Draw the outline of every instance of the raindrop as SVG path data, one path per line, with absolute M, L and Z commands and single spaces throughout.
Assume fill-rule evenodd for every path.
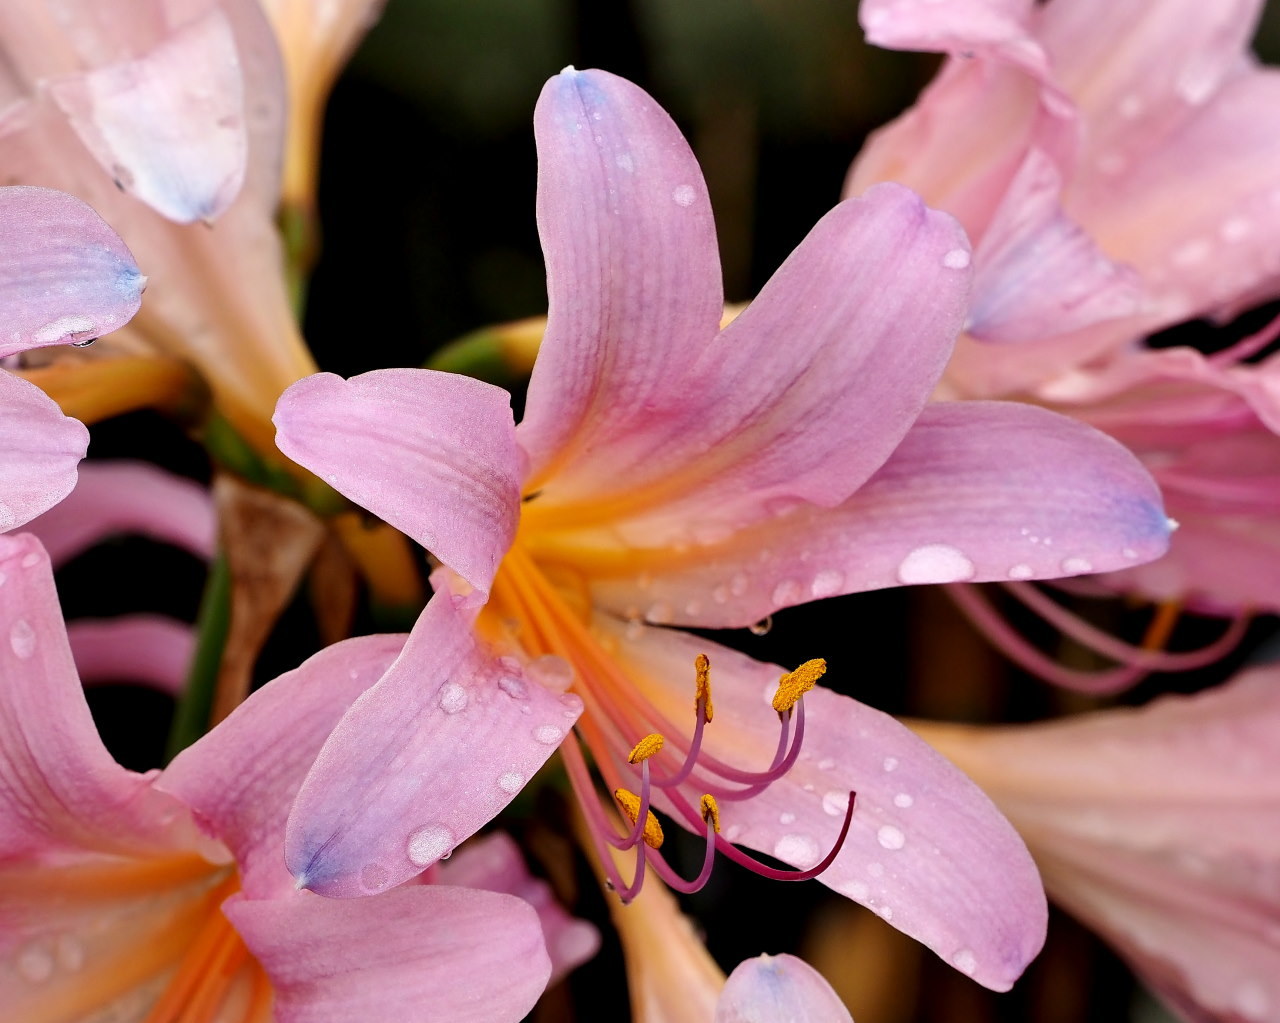
M 844 574 L 837 570 L 825 570 L 818 573 L 814 578 L 811 584 L 811 594 L 813 598 L 820 599 L 836 595 L 840 592 L 844 584 Z
M 891 907 L 887 905 L 883 905 L 877 909 L 878 914 L 886 921 L 891 921 L 894 915 Z
M 914 803 L 913 797 L 906 793 L 897 793 L 893 800 L 895 806 L 903 809 L 912 807 Z
M 780 582 L 776 585 L 772 593 L 772 602 L 777 606 L 782 607 L 791 606 L 804 600 L 804 587 L 799 581 L 788 579 Z
M 1034 573 L 1031 566 L 1024 563 L 1013 565 L 1008 571 L 1008 578 L 1016 580 L 1023 580 L 1031 578 Z
M 779 815 L 779 823 L 783 825 L 788 825 L 794 823 L 796 816 L 794 813 L 784 812 Z
M 749 631 L 756 636 L 763 636 L 769 633 L 772 628 L 772 616 L 767 616 L 748 627 Z
M 645 612 L 645 619 L 649 622 L 655 624 L 667 624 L 671 623 L 673 616 L 673 611 L 671 605 L 664 601 L 658 601 L 651 605 Z
M 428 866 L 450 853 L 455 842 L 454 836 L 449 829 L 439 824 L 432 824 L 421 827 L 409 836 L 406 853 L 411 862 L 418 866 Z
M 371 863 L 364 866 L 360 873 L 360 882 L 365 891 L 376 892 L 382 890 L 388 884 L 389 876 L 387 869 L 377 863 Z
M 956 548 L 945 544 L 930 544 L 912 550 L 899 565 L 897 572 L 898 580 L 904 584 L 936 584 L 957 582 L 971 579 L 975 573 L 974 565 L 966 555 Z
M 497 780 L 498 787 L 503 791 L 509 794 L 514 794 L 520 791 L 524 785 L 524 779 L 519 773 L 513 772 L 506 772 L 499 776 Z
M 530 678 L 543 687 L 554 692 L 563 693 L 571 686 L 574 680 L 574 672 L 570 663 L 564 658 L 554 654 L 547 654 L 534 659 L 528 664 L 526 671 Z
M 1138 552 L 1132 548 L 1127 547 L 1122 550 L 1122 554 L 1126 559 L 1135 560 L 1138 558 Z
M 89 338 L 83 340 L 71 342 L 73 347 L 84 348 L 91 346 L 95 342 L 96 338 Z
M 22 568 L 29 569 L 34 567 L 41 562 L 41 557 L 39 553 L 33 551 L 23 557 L 20 564 Z
M 969 266 L 970 262 L 970 253 L 963 249 L 954 249 L 947 252 L 944 256 L 942 262 L 944 267 L 951 269 L 963 269 Z
M 951 963 L 956 969 L 968 976 L 972 976 L 976 972 L 977 966 L 977 961 L 974 952 L 968 948 L 964 948 L 955 953 L 951 959 Z
M 55 952 L 58 965 L 63 969 L 69 972 L 75 972 L 83 968 L 85 957 L 84 948 L 74 936 L 64 935 L 58 938 L 55 944 Z
M 847 810 L 849 795 L 847 791 L 832 790 L 825 793 L 822 799 L 823 810 L 829 815 L 835 817 L 843 817 Z
M 0 502 L 0 532 L 5 531 L 13 527 L 16 522 L 16 516 L 12 509 L 6 504 Z
M 31 945 L 24 949 L 17 957 L 17 969 L 25 979 L 33 983 L 42 983 L 46 981 L 52 976 L 54 969 L 54 960 L 47 950 L 35 945 Z
M 748 577 L 743 573 L 737 573 L 729 580 L 729 588 L 732 595 L 737 596 L 742 596 L 747 590 L 749 583 Z
M 729 591 L 727 586 L 723 585 L 719 585 L 714 588 L 712 592 L 712 599 L 717 604 L 724 604 L 728 602 L 729 596 Z
M 817 763 L 818 770 L 827 771 L 833 769 L 836 765 L 836 759 L 828 757 L 821 760 Z
M 440 690 L 438 702 L 441 709 L 447 714 L 455 714 L 461 711 L 468 705 L 468 695 L 466 689 L 457 683 L 447 681 Z
M 676 187 L 672 193 L 672 198 L 676 204 L 682 207 L 688 207 L 692 205 L 696 198 L 696 191 L 691 185 L 683 184 Z
M 18 619 L 10 629 L 10 644 L 14 654 L 19 658 L 28 659 L 34 655 L 36 647 L 36 635 L 29 623 L 24 619 Z
M 882 847 L 889 850 L 897 850 L 902 848 L 905 844 L 906 839 L 904 833 L 896 827 L 886 824 L 879 828 L 877 834 L 877 840 Z
M 522 679 L 513 675 L 503 675 L 497 681 L 498 688 L 511 698 L 521 700 L 526 699 L 528 695 L 527 685 Z
M 1060 566 L 1063 572 L 1073 574 L 1079 574 L 1091 572 L 1093 568 L 1091 561 L 1081 557 L 1070 557 L 1063 560 Z
M 564 737 L 564 731 L 556 725 L 547 724 L 537 727 L 532 734 L 534 739 L 540 743 L 551 746 L 558 745 Z
M 863 902 L 869 894 L 868 887 L 864 882 L 857 880 L 852 880 L 839 885 L 836 889 L 854 901 Z
M 888 756 L 883 759 L 883 769 L 887 772 L 891 772 L 897 769 L 899 765 L 898 757 Z
M 793 864 L 801 869 L 805 869 L 817 863 L 821 857 L 820 851 L 816 842 L 808 836 L 796 834 L 788 834 L 779 838 L 774 848 L 774 855 L 779 859 Z

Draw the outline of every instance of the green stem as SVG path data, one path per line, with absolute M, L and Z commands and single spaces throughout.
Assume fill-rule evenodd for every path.
M 195 652 L 188 674 L 184 691 L 178 700 L 167 746 L 166 762 L 202 736 L 208 730 L 222 655 L 229 631 L 231 610 L 231 573 L 227 557 L 220 552 L 211 564 L 196 624 L 197 640 Z
M 468 376 L 510 389 L 522 381 L 527 374 L 522 374 L 509 364 L 503 340 L 499 334 L 487 328 L 482 328 L 448 343 L 433 353 L 424 364 L 424 368 L 450 372 Z

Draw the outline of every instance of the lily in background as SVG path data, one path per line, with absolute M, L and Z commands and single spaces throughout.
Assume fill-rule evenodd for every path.
M 1280 71 L 1259 67 L 1247 48 L 1263 4 L 1250 0 L 1211 5 L 1177 2 L 1148 5 L 1138 14 L 1092 0 L 1003 3 L 977 0 L 941 5 L 902 0 L 867 0 L 859 13 L 870 40 L 884 46 L 949 52 L 945 68 L 912 110 L 874 136 L 849 172 L 850 194 L 886 178 L 907 183 L 961 220 L 975 239 L 975 291 L 966 329 L 938 390 L 941 397 L 1015 396 L 1078 418 L 1111 434 L 1138 454 L 1160 484 L 1169 513 L 1181 525 L 1168 556 L 1156 563 L 1096 578 L 1096 593 L 1130 592 L 1159 604 L 1236 619 L 1223 640 L 1194 655 L 1163 655 L 1094 636 L 1085 623 L 1024 586 L 1016 594 L 1074 637 L 1120 663 L 1119 669 L 1090 674 L 1058 667 L 1015 634 L 973 593 L 957 593 L 963 607 L 1021 664 L 1059 683 L 1095 690 L 1117 689 L 1153 669 L 1175 670 L 1210 662 L 1240 638 L 1248 611 L 1280 608 L 1276 514 L 1280 511 L 1279 360 L 1245 363 L 1274 339 L 1274 328 L 1209 357 L 1187 348 L 1151 352 L 1140 344 L 1143 336 L 1192 317 L 1225 317 L 1280 293 L 1280 266 L 1273 240 L 1280 218 L 1280 136 L 1269 113 L 1280 100 Z
M 512 857 L 471 867 L 462 886 L 415 884 L 360 902 L 334 902 L 296 889 L 280 855 L 286 815 L 301 778 L 342 713 L 394 660 L 404 637 L 365 637 L 333 646 L 268 685 L 162 772 L 138 775 L 115 764 L 97 737 L 67 645 L 47 556 L 33 536 L 0 536 L 0 635 L 0 822 L 0 998 L 10 1014 L 30 1023 L 64 1023 L 102 1014 L 154 1023 L 255 1023 L 350 1019 L 517 1021 L 534 1005 L 552 969 L 537 911 L 518 897 L 479 889 L 537 890 Z M 572 963 L 586 951 L 580 940 L 555 946 Z M 547 913 L 549 934 L 564 931 L 563 911 Z
M 1280 667 L 1252 668 L 1223 686 L 1190 697 L 1166 696 L 1142 708 L 1108 710 L 1041 724 L 990 728 L 920 724 L 917 731 L 983 786 L 1027 840 L 1052 898 L 1106 938 L 1181 1018 L 1191 1021 L 1227 1020 L 1266 1023 L 1280 1019 L 1280 815 Z
M 26 350 L 52 344 L 84 344 L 127 323 L 137 310 L 145 280 L 124 243 L 91 208 L 72 196 L 44 188 L 15 186 L 0 188 L 0 308 L 3 312 L 4 336 L 0 338 L 0 357 L 7 363 Z M 34 385 L 0 369 L 0 531 L 19 527 L 63 499 L 75 487 L 77 468 L 88 446 L 88 433 L 82 424 L 68 417 Z
M 716 1007 L 714 1023 L 771 1023 L 782 1020 L 798 1023 L 853 1023 L 851 1016 L 824 978 L 803 960 L 785 954 L 777 956 L 763 955 L 740 963 L 729 976 Z
M 968 305 L 970 249 L 958 225 L 894 185 L 839 206 L 819 223 L 750 307 L 721 332 L 723 301 L 711 209 L 698 165 L 669 117 L 641 90 L 605 72 L 567 70 L 547 83 L 534 116 L 539 155 L 538 221 L 548 268 L 549 322 L 518 431 L 504 391 L 468 378 L 424 370 L 382 370 L 346 381 L 328 374 L 301 381 L 283 396 L 276 414 L 280 449 L 357 502 L 418 540 L 441 561 L 435 595 L 396 664 L 337 728 L 298 796 L 286 849 L 298 882 L 328 895 L 362 895 L 422 871 L 485 821 L 453 806 L 456 788 L 487 793 L 496 807 L 528 781 L 527 746 L 559 747 L 603 869 L 624 899 L 639 892 L 646 868 L 686 892 L 705 884 L 716 852 L 775 878 L 812 876 L 875 910 L 981 983 L 1005 990 L 1039 947 L 1045 926 L 1039 881 L 1009 828 L 960 774 L 886 715 L 814 686 L 821 662 L 788 672 L 665 626 L 742 627 L 812 599 L 880 587 L 967 579 L 1042 578 L 1141 563 L 1164 552 L 1169 530 L 1152 481 L 1125 450 L 1089 428 L 1020 404 L 928 404 Z M 655 805 L 707 841 L 703 870 L 689 881 L 663 861 Z M 600 806 L 583 746 L 620 806 L 615 817 Z M 610 849 L 637 849 L 630 878 L 614 868 Z M 798 868 L 778 872 L 737 847 L 755 848 Z M 1027 548 L 1024 529 L 1057 537 L 1058 547 Z M 459 778 L 438 773 L 459 758 L 472 766 Z

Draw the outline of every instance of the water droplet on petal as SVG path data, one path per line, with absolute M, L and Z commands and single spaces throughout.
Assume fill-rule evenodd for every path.
M 1122 554 L 1126 559 L 1135 560 L 1138 558 L 1138 552 L 1132 548 L 1127 547 L 1122 549 Z
M 1008 571 L 1008 578 L 1016 580 L 1023 580 L 1031 578 L 1034 573 L 1031 566 L 1024 563 L 1013 565 Z
M 812 581 L 810 589 L 813 599 L 820 599 L 836 595 L 841 592 L 844 584 L 844 574 L 837 570 L 823 570 L 816 575 Z
M 35 552 L 31 552 L 24 556 L 21 561 L 21 567 L 28 569 L 35 567 L 41 560 L 41 555 Z
M 782 812 L 779 817 L 779 824 L 788 825 L 792 823 L 796 820 L 796 814 L 788 812 Z
M 897 769 L 899 762 L 898 758 L 891 756 L 886 756 L 883 761 L 883 770 L 887 772 L 891 772 Z
M 877 840 L 882 847 L 889 850 L 897 850 L 902 848 L 906 841 L 904 833 L 896 827 L 886 824 L 879 828 L 877 834 Z
M 28 981 L 34 983 L 43 983 L 51 977 L 54 971 L 54 960 L 51 954 L 44 948 L 33 944 L 22 950 L 17 957 L 16 963 L 18 971 Z
M 769 633 L 772 627 L 772 616 L 768 616 L 749 626 L 749 631 L 756 636 L 763 636 Z
M 452 849 L 455 843 L 455 837 L 449 829 L 439 824 L 432 824 L 421 827 L 409 836 L 406 853 L 411 862 L 418 866 L 427 866 L 446 856 Z
M 571 693 L 566 693 L 559 698 L 561 704 L 564 709 L 565 716 L 575 718 L 580 715 L 583 709 L 583 701 L 577 694 Z
M 12 626 L 10 632 L 10 644 L 13 652 L 18 658 L 29 659 L 34 655 L 36 648 L 36 635 L 32 627 L 25 619 L 18 619 Z
M 13 527 L 16 522 L 16 516 L 12 509 L 6 504 L 0 502 L 0 532 L 6 531 Z
M 62 935 L 55 941 L 55 955 L 59 966 L 69 972 L 75 972 L 83 968 L 85 957 L 84 948 L 76 938 L 70 935 Z
M 1079 574 L 1091 572 L 1093 567 L 1091 562 L 1087 559 L 1080 557 L 1070 557 L 1063 560 L 1060 566 L 1062 571 L 1071 574 Z
M 664 601 L 659 601 L 651 605 L 645 612 L 645 619 L 649 622 L 655 624 L 671 624 L 673 617 L 673 611 L 671 605 Z
M 518 793 L 524 786 L 525 782 L 523 777 L 519 773 L 513 772 L 506 772 L 499 776 L 497 780 L 498 787 L 503 791 L 510 794 Z
M 541 744 L 554 746 L 558 745 L 564 737 L 565 733 L 561 728 L 555 725 L 548 724 L 539 726 L 532 733 L 534 739 Z
M 772 603 L 779 607 L 788 607 L 803 601 L 805 587 L 795 579 L 787 579 L 779 582 L 775 587 L 772 593 Z
M 519 677 L 512 675 L 504 675 L 498 679 L 497 684 L 499 689 L 511 698 L 521 700 L 526 699 L 528 695 L 528 689 L 526 683 Z
M 531 679 L 550 691 L 564 693 L 574 682 L 574 671 L 572 665 L 564 658 L 554 654 L 548 654 L 533 659 L 526 668 L 526 672 Z
M 937 584 L 964 581 L 972 578 L 975 573 L 974 565 L 966 555 L 956 548 L 946 544 L 930 544 L 912 550 L 899 565 L 897 572 L 898 580 L 904 584 Z
M 821 858 L 820 851 L 816 842 L 808 836 L 796 834 L 788 834 L 779 838 L 774 848 L 774 855 L 779 859 L 793 864 L 801 869 L 805 869 L 817 863 Z
M 378 863 L 369 863 L 362 868 L 359 879 L 362 886 L 366 891 L 373 892 L 381 891 L 388 884 L 389 876 L 387 869 Z
M 864 882 L 857 880 L 851 880 L 836 886 L 836 890 L 847 897 L 859 902 L 863 902 L 867 897 L 869 893 L 868 886 Z
M 882 878 L 885 872 L 883 864 L 874 861 L 868 864 L 867 869 L 868 874 L 874 878 Z
M 969 266 L 971 258 L 969 252 L 963 249 L 954 249 L 947 252 L 944 256 L 942 262 L 944 267 L 951 269 L 963 269 Z
M 822 809 L 829 815 L 835 817 L 843 817 L 847 810 L 849 798 L 848 791 L 831 790 L 825 793 L 822 799 Z
M 688 207 L 692 205 L 696 198 L 696 191 L 691 185 L 683 184 L 676 187 L 672 193 L 672 198 L 676 204 L 682 207 Z
M 976 956 L 972 950 L 966 948 L 958 951 L 952 956 L 951 961 L 952 965 L 958 970 L 968 976 L 972 976 L 976 972 L 977 966 Z
M 447 714 L 455 714 L 461 711 L 468 705 L 468 695 L 466 689 L 457 683 L 447 681 L 441 688 L 438 701 L 440 708 Z
M 899 793 L 894 796 L 893 802 L 895 806 L 903 809 L 912 807 L 914 803 L 913 797 L 906 793 Z
M 729 581 L 730 592 L 735 596 L 740 596 L 744 594 L 748 588 L 749 582 L 748 577 L 743 573 L 736 573 Z
M 724 604 L 728 602 L 729 596 L 729 588 L 725 585 L 719 585 L 714 588 L 712 592 L 712 599 L 717 604 Z
M 892 908 L 887 905 L 883 905 L 877 908 L 877 912 L 885 921 L 891 921 L 894 914 Z

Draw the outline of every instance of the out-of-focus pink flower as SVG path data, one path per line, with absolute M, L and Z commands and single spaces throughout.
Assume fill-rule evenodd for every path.
M 282 252 L 274 220 L 279 199 L 285 111 L 283 72 L 272 29 L 256 0 L 73 0 L 67 3 L 13 3 L 0 13 L 0 51 L 6 72 L 0 83 L 0 167 L 6 180 L 61 188 L 89 202 L 124 237 L 151 279 L 146 304 L 130 328 L 113 338 L 112 348 L 161 352 L 194 363 L 211 386 L 218 409 L 258 448 L 270 452 L 269 413 L 283 387 L 315 369 L 296 328 L 283 273 Z
M 91 208 L 71 195 L 43 188 L 15 186 L 0 188 L 0 359 L 49 344 L 84 344 L 125 324 L 137 310 L 145 280 L 124 243 Z M 32 385 L 0 369 L 0 532 L 20 526 L 60 501 L 75 485 L 77 467 L 87 448 L 88 434 L 82 424 L 63 415 L 54 402 Z
M 990 728 L 920 725 L 918 731 L 982 785 L 1026 838 L 1053 898 L 1112 942 L 1151 986 L 1187 1020 L 1268 1023 L 1280 1019 L 1280 743 L 1280 667 L 1254 668 L 1219 688 L 1190 697 L 1168 696 L 1140 709 L 1117 709 L 1031 726 Z
M 794 1023 L 853 1023 L 851 1016 L 832 988 L 819 973 L 801 959 L 785 954 L 776 956 L 764 955 L 741 962 L 729 976 L 716 1007 L 714 1023 L 773 1023 L 784 1020 Z
M 961 0 L 940 4 L 919 0 L 865 0 L 859 13 L 870 41 L 884 46 L 950 53 L 943 71 L 912 110 L 874 136 L 851 170 L 847 189 L 854 195 L 880 180 L 908 183 L 933 205 L 957 215 L 975 241 L 975 294 L 968 327 L 972 336 L 1018 343 L 1001 347 L 963 339 L 944 379 L 952 396 L 985 397 L 1024 390 L 1172 323 L 1238 308 L 1280 291 L 1280 261 L 1272 240 L 1280 223 L 1280 134 L 1272 114 L 1280 100 L 1280 72 L 1259 67 L 1247 48 L 1262 6 L 1261 0 L 1235 0 L 1211 4 L 1180 0 L 1132 8 L 1099 0 Z
M 360 895 L 364 865 L 375 860 L 393 882 L 423 868 L 484 822 L 450 807 L 451 780 L 440 790 L 415 783 L 462 753 L 472 765 L 465 782 L 504 802 L 528 780 L 526 744 L 559 746 L 607 870 L 624 898 L 636 892 L 646 863 L 677 888 L 704 884 L 715 851 L 771 874 L 733 844 L 754 847 L 814 874 L 849 830 L 823 881 L 880 913 L 988 986 L 1008 988 L 1041 942 L 1040 888 L 1022 848 L 966 781 L 887 716 L 823 690 L 777 697 L 782 670 L 662 626 L 740 627 L 814 598 L 887 586 L 972 579 L 1039 578 L 1138 563 L 1164 551 L 1168 528 L 1153 485 L 1128 453 L 1093 431 L 1030 407 L 979 402 L 926 406 L 967 306 L 969 246 L 957 225 L 894 185 L 840 205 L 818 224 L 751 306 L 721 332 L 723 304 L 712 216 L 700 170 L 673 123 L 646 94 L 610 74 L 567 70 L 546 85 L 534 118 L 540 158 L 538 213 L 549 278 L 550 318 L 518 432 L 504 392 L 466 377 L 393 369 L 352 379 L 319 374 L 290 388 L 276 411 L 280 449 L 431 550 L 443 563 L 437 594 L 391 672 L 339 727 L 300 795 L 289 833 L 289 862 L 300 880 L 327 894 Z M 656 817 L 646 826 L 649 799 L 709 841 L 702 875 L 679 879 L 660 857 Z M 579 740 L 632 817 L 622 837 L 598 805 Z M 633 881 L 618 876 L 603 846 L 640 847 Z M 1057 548 L 1028 548 L 1020 527 L 1056 535 Z M 669 747 L 649 764 L 656 732 Z M 698 793 L 721 800 L 721 821 Z M 714 724 L 707 672 L 717 679 Z M 564 741 L 584 704 L 577 737 Z
M 68 649 L 47 557 L 33 536 L 0 536 L 0 737 L 0 1003 L 13 1019 L 67 1021 L 101 1015 L 149 1021 L 216 1018 L 227 1023 L 299 1023 L 335 1019 L 518 1021 L 537 998 L 550 971 L 535 910 L 511 896 L 456 887 L 418 884 L 359 902 L 333 902 L 296 890 L 280 856 L 287 810 L 303 774 L 341 713 L 395 658 L 403 637 L 369 637 L 335 645 L 267 686 L 163 771 L 141 776 L 115 765 L 97 737 Z

